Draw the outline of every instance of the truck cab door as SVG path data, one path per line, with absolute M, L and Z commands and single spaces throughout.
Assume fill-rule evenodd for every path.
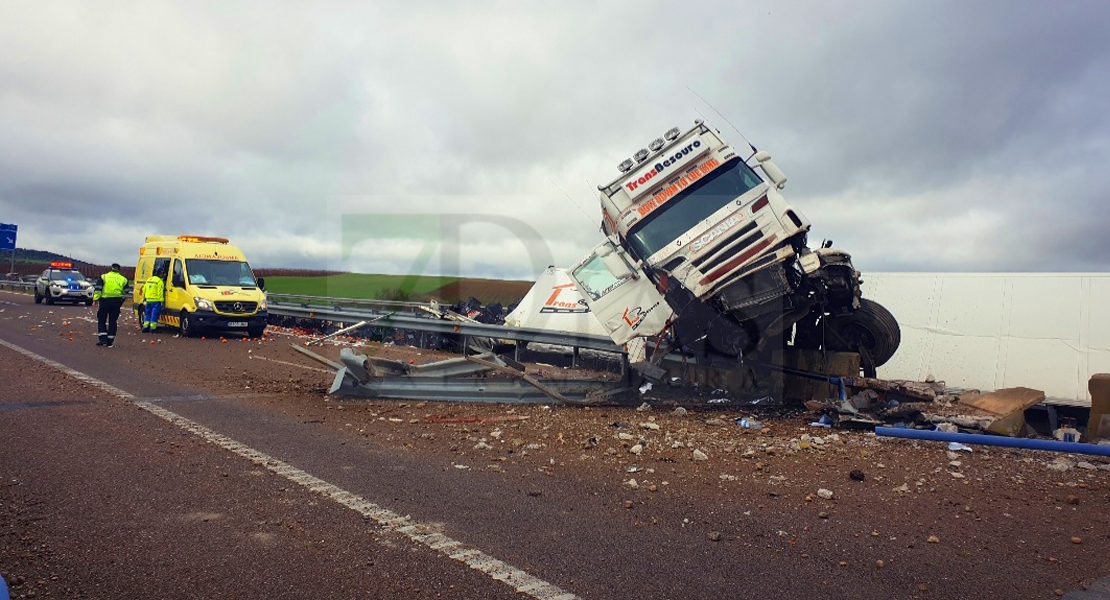
M 646 337 L 656 335 L 662 332 L 673 314 L 663 297 L 643 272 L 633 266 L 625 253 L 611 241 L 607 240 L 596 248 L 571 271 L 570 275 L 579 291 L 602 326 L 617 344 L 624 344 L 636 337 Z

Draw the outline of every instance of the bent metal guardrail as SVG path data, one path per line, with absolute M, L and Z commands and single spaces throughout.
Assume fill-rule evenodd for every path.
M 354 323 L 376 319 L 372 326 L 447 334 L 453 334 L 472 337 L 481 337 L 564 346 L 607 352 L 626 354 L 626 349 L 617 345 L 608 337 L 535 329 L 427 318 L 360 309 L 329 306 L 309 306 L 277 302 L 270 302 L 269 314 L 286 317 Z

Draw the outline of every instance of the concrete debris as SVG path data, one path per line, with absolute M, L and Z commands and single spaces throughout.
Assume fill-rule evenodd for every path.
M 825 488 L 820 488 L 817 492 L 818 496 L 823 499 L 828 500 L 832 499 L 834 497 L 834 493 L 830 490 Z
M 644 448 L 643 444 L 638 443 L 629 448 L 629 452 L 635 455 L 639 455 L 643 452 Z
M 653 422 L 641 422 L 638 426 L 642 429 L 656 431 L 660 429 L 660 424 Z
M 630 489 L 638 489 L 639 485 L 636 479 L 629 479 L 622 484 Z
M 1047 463 L 1046 466 L 1049 470 L 1059 472 L 1065 472 L 1076 466 L 1075 461 L 1065 457 L 1057 457 L 1052 461 Z
M 700 449 L 695 449 L 692 454 L 694 460 L 699 461 L 705 461 L 709 459 L 708 455 Z
M 1095 470 L 1099 468 L 1092 463 L 1084 461 L 1076 462 L 1076 467 L 1080 469 L 1089 470 Z
M 647 402 L 645 402 L 636 408 L 636 412 L 647 412 L 652 410 L 652 406 Z M 651 384 L 649 383 L 644 385 L 649 389 Z M 642 394 L 645 388 L 641 387 L 641 392 Z

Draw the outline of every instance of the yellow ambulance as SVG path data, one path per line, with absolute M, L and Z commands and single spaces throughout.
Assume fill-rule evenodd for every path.
M 137 316 L 141 316 L 144 307 L 143 286 L 153 273 L 160 272 L 165 280 L 165 302 L 158 320 L 159 324 L 180 328 L 182 336 L 191 337 L 206 332 L 242 332 L 252 337 L 262 336 L 267 323 L 267 306 L 263 279 L 256 278 L 242 251 L 225 238 L 184 235 L 178 236 L 150 235 L 140 249 L 135 275 L 133 300 Z

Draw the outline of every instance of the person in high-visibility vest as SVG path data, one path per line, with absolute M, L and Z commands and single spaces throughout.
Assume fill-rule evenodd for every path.
M 95 285 L 94 294 L 94 301 L 97 305 L 98 337 L 97 346 L 113 347 L 117 329 L 117 322 L 124 299 L 124 292 L 129 280 L 120 273 L 120 267 L 119 263 L 113 263 L 109 272 L 100 276 Z
M 143 332 L 153 332 L 157 329 L 158 318 L 164 303 L 165 284 L 163 279 L 165 272 L 160 270 L 154 272 L 143 286 L 143 293 L 145 308 L 145 314 L 142 329 Z

